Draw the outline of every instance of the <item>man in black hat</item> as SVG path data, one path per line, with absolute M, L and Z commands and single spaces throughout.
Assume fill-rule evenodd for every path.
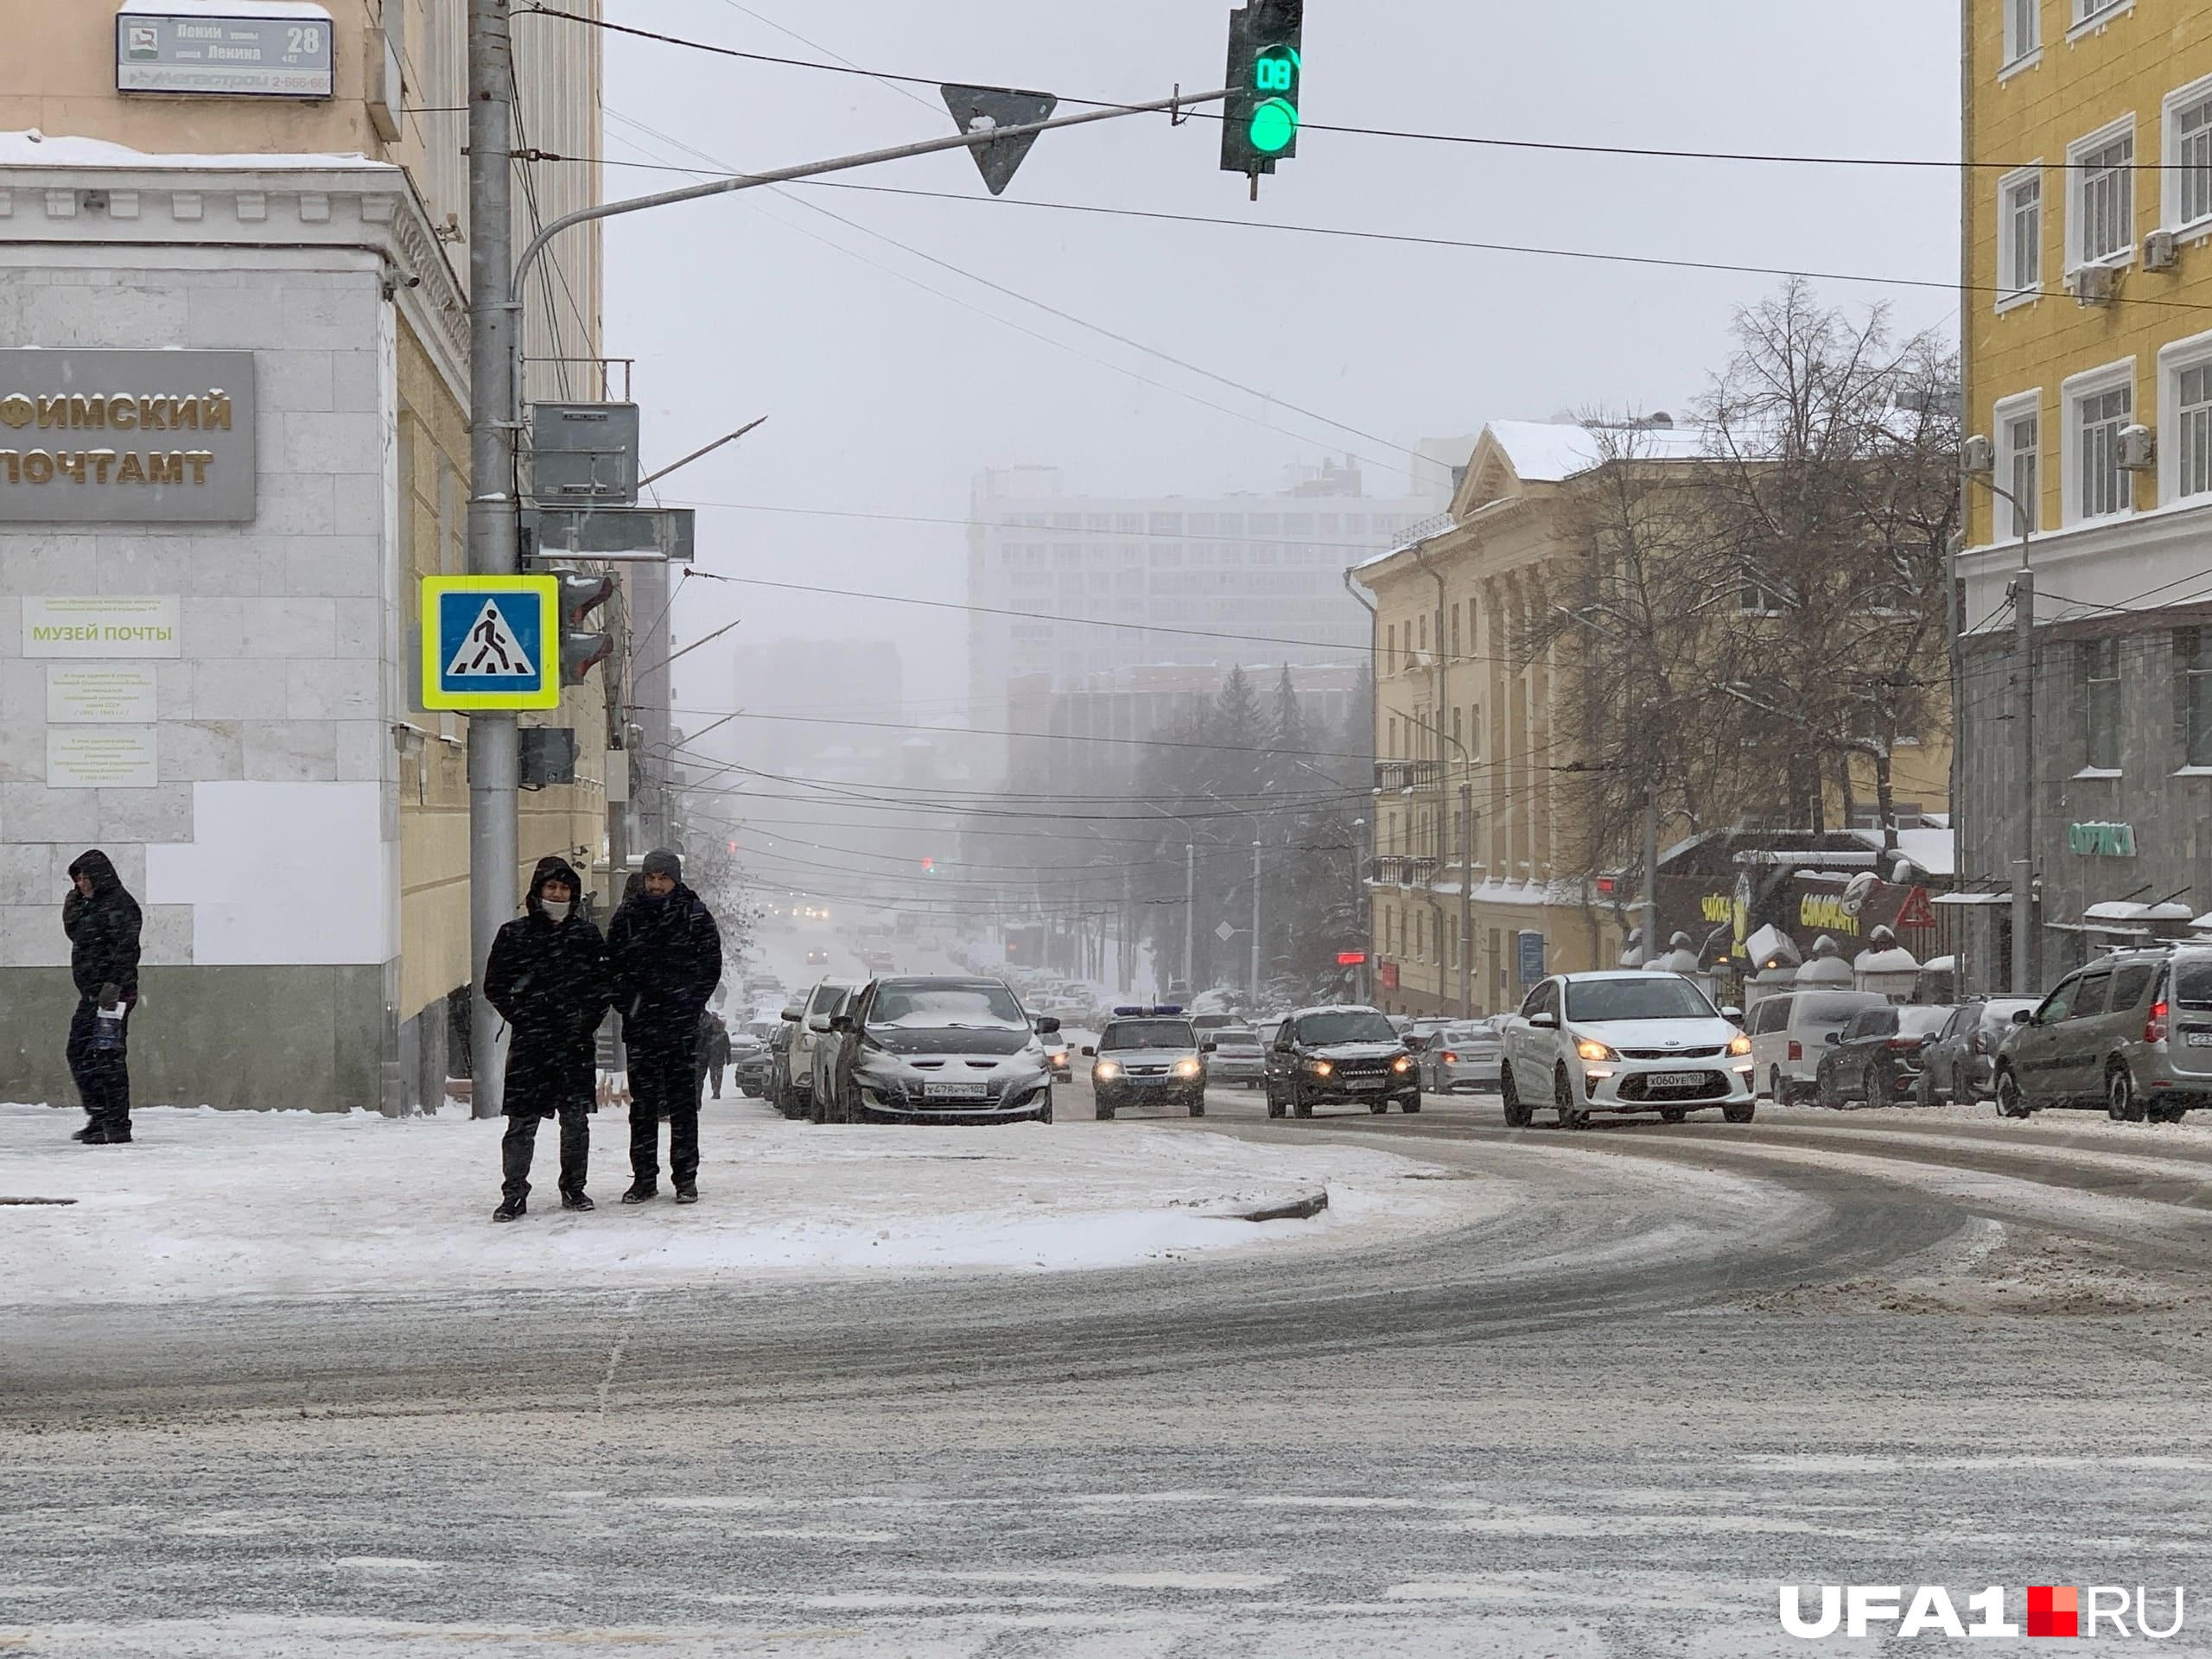
M 88 1119 L 72 1138 L 87 1144 L 124 1144 L 133 1140 L 126 1046 L 128 1018 L 137 1000 L 142 912 L 104 852 L 91 849 L 68 867 L 73 889 L 65 899 L 61 920 L 72 950 L 72 976 L 80 1000 L 71 1022 L 65 1053 Z
M 556 1116 L 560 1124 L 560 1190 L 563 1210 L 588 1211 L 596 1207 L 585 1191 L 589 1153 L 588 1116 L 596 1107 L 596 1033 L 612 1001 L 605 944 L 596 925 L 580 912 L 582 883 L 573 867 L 558 856 L 538 861 L 523 916 L 501 926 L 490 952 L 485 979 L 485 996 L 508 1022 L 512 1033 L 504 1075 L 503 1201 L 493 1215 L 494 1222 L 512 1222 L 525 1213 L 536 1136 L 542 1118 Z
M 721 976 L 722 958 L 718 927 L 704 904 L 683 883 L 680 858 L 672 850 L 657 849 L 644 857 L 639 892 L 624 899 L 609 925 L 607 944 L 617 1007 L 622 1014 L 630 1069 L 632 1187 L 622 1195 L 625 1204 L 644 1203 L 658 1193 L 658 1120 L 664 1115 L 670 1122 L 669 1164 L 677 1203 L 696 1203 L 698 1141 L 697 1045 L 702 1014 Z

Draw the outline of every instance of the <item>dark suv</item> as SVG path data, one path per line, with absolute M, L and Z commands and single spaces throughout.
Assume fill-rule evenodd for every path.
M 1406 1113 L 1419 1112 L 1421 1103 L 1417 1064 L 1388 1017 L 1370 1007 L 1332 1006 L 1303 1008 L 1285 1020 L 1268 1052 L 1264 1083 L 1269 1117 L 1311 1116 L 1315 1104 L 1357 1103 L 1380 1116 L 1395 1100 Z
M 2166 949 L 2118 951 L 2069 976 L 2032 1010 L 2020 1010 L 1995 1059 L 1995 1094 L 2001 1115 L 2019 1118 L 2047 1107 L 2104 1107 L 2115 1121 L 2177 1122 L 2191 1107 L 2212 1107 L 2212 947 L 2184 945 Z

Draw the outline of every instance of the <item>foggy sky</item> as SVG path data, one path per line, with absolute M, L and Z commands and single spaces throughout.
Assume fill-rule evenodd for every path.
M 958 153 L 875 168 L 848 181 L 957 194 L 957 202 L 818 188 L 742 194 L 614 221 L 607 230 L 608 352 L 636 358 L 649 466 L 763 413 L 763 429 L 664 485 L 663 499 L 962 519 L 977 468 L 1033 461 L 1064 467 L 1071 487 L 1096 493 L 1275 488 L 1286 465 L 1351 452 L 1376 494 L 1398 489 L 1403 448 L 1422 438 L 1594 406 L 1681 409 L 1724 358 L 1731 309 L 1773 289 L 1780 279 L 1369 243 L 1031 209 L 1016 202 L 1061 202 L 1954 282 L 1959 211 L 1955 173 L 1554 156 L 1309 131 L 1254 207 L 1241 178 L 1217 171 L 1218 125 L 1145 116 L 1042 137 L 1001 203 Z M 1958 146 L 1956 11 L 1921 0 L 1860 0 L 1848 9 L 1731 0 L 1669 8 L 1630 0 L 1523 8 L 1406 0 L 1308 0 L 1304 105 L 1308 121 L 1585 143 L 1948 159 Z M 609 0 L 611 20 L 760 53 L 820 58 L 777 24 L 871 69 L 1134 101 L 1219 84 L 1227 23 L 1224 0 Z M 943 135 L 952 126 L 933 89 L 740 61 L 609 35 L 606 75 L 609 159 L 765 168 Z M 743 626 L 677 664 L 679 706 L 725 711 L 742 641 L 830 632 L 906 636 L 908 695 L 923 715 L 960 708 L 963 628 L 957 615 L 691 581 L 675 612 L 683 643 L 741 614 Z M 960 527 L 722 509 L 701 513 L 702 569 L 959 601 L 965 592 Z M 821 216 L 809 203 L 1123 335 L 1358 429 L 1358 436 L 1182 372 Z M 1956 327 L 1954 294 L 1822 283 L 1832 301 L 1887 300 L 1903 327 Z M 680 174 L 609 166 L 609 194 L 636 194 L 686 181 Z M 524 16 L 517 29 L 577 26 Z

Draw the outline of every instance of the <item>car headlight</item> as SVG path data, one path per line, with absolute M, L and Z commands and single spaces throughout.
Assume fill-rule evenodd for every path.
M 1103 1082 L 1115 1080 L 1122 1075 L 1122 1069 L 1118 1063 L 1101 1059 L 1094 1068 L 1094 1080 Z
M 1203 1068 L 1200 1061 L 1194 1058 L 1185 1058 L 1176 1062 L 1173 1069 L 1173 1075 L 1179 1078 L 1187 1079 L 1195 1078 L 1200 1075 Z
M 1315 1076 L 1325 1077 L 1333 1074 L 1334 1068 L 1332 1063 L 1325 1059 L 1316 1058 L 1309 1062 L 1310 1068 Z
M 1745 1056 L 1752 1053 L 1751 1039 L 1746 1035 L 1739 1033 L 1731 1039 L 1727 1046 L 1727 1052 L 1732 1056 Z
M 1577 1042 L 1577 1053 L 1581 1059 L 1591 1062 L 1607 1062 L 1618 1060 L 1620 1057 L 1611 1046 L 1593 1039 L 1584 1039 Z
M 1392 1064 L 1392 1071 L 1395 1073 L 1403 1074 L 1414 1070 L 1414 1062 L 1411 1056 L 1400 1056 Z

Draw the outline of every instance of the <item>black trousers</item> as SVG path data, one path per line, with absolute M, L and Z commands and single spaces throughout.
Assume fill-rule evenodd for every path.
M 668 1048 L 632 1040 L 629 1051 L 631 1160 L 634 1181 L 641 1185 L 657 1184 L 658 1173 L 658 1119 L 664 1113 L 670 1119 L 669 1163 L 671 1178 L 679 1186 L 695 1181 L 698 1163 L 698 1083 L 695 1056 L 688 1045 Z
M 558 1189 L 564 1198 L 582 1195 L 587 1183 L 589 1148 L 589 1108 L 578 1102 L 558 1108 L 560 1166 Z M 533 1111 L 510 1116 L 502 1143 L 503 1193 L 510 1200 L 525 1200 L 531 1190 L 529 1177 L 541 1116 Z
M 96 999 L 82 996 L 71 1023 L 64 1052 L 92 1128 L 127 1132 L 130 1129 L 130 1095 L 127 1061 L 128 1004 L 124 1020 L 126 1047 L 105 1051 L 93 1047 L 99 1004 Z

